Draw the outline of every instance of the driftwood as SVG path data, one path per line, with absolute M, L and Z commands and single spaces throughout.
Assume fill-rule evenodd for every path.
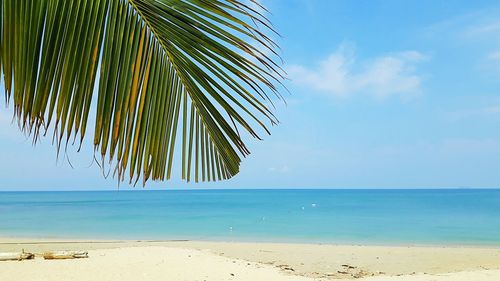
M 88 252 L 78 251 L 60 251 L 56 252 L 47 252 L 43 253 L 43 258 L 47 260 L 60 259 L 71 259 L 88 258 Z
M 20 253 L 0 253 L 0 261 L 17 261 L 34 259 L 35 255 L 32 253 L 25 253 L 24 251 Z

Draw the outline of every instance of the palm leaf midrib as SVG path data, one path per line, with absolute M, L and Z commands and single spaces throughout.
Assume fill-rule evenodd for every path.
M 274 49 L 277 45 L 258 29 L 247 24 L 245 20 L 268 27 L 267 20 L 259 13 L 238 0 L 97 0 L 93 1 L 81 0 L 0 0 L 0 71 L 6 78 L 7 99 L 14 92 L 14 105 L 21 127 L 37 140 L 41 126 L 55 128 L 59 148 L 65 133 L 67 145 L 73 131 L 75 138 L 79 132 L 81 146 L 86 132 L 94 84 L 99 76 L 96 121 L 94 139 L 95 151 L 100 150 L 103 165 L 106 154 L 116 163 L 116 170 L 121 180 L 126 170 L 138 180 L 141 173 L 144 182 L 151 177 L 155 180 L 170 178 L 177 138 L 182 146 L 182 178 L 190 180 L 193 168 L 195 180 L 212 180 L 229 178 L 239 172 L 240 155 L 247 156 L 249 152 L 238 130 L 239 126 L 255 138 L 259 136 L 254 124 L 269 132 L 265 120 L 276 123 L 275 116 L 263 101 L 272 102 L 265 89 L 277 94 L 277 89 L 272 81 L 279 81 L 283 76 L 277 63 L 244 38 L 250 38 L 276 54 Z M 41 40 L 24 37 L 12 31 L 22 29 L 32 35 L 38 29 Z M 33 20 L 26 15 L 35 10 Z M 30 60 L 39 56 L 41 64 Z M 254 61 L 240 53 L 250 54 Z M 47 24 L 36 23 L 45 19 Z M 50 124 L 54 115 L 55 125 Z M 182 136 L 176 136 L 180 129 Z M 10 83 L 14 79 L 14 88 Z

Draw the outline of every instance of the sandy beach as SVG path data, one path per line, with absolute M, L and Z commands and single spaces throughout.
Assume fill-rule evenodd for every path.
M 463 280 L 488 281 L 500 280 L 500 248 L 438 247 L 362 246 L 256 243 L 242 243 L 179 241 L 64 241 L 24 239 L 0 239 L 0 252 L 12 252 L 24 250 L 38 254 L 48 251 L 63 250 L 85 250 L 89 252 L 89 259 L 49 261 L 37 256 L 36 260 L 0 262 L 0 280 L 48 280 L 52 281 L 67 280 L 114 280 L 211 281 L 231 280 L 238 281 L 263 280 L 286 281 L 317 281 L 343 279 L 355 279 L 375 281 L 433 281 Z

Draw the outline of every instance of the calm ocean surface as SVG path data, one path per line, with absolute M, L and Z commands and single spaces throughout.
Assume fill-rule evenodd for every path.
M 0 192 L 0 236 L 29 237 L 128 239 L 184 239 L 207 240 L 288 242 L 380 244 L 419 244 L 482 245 L 500 245 L 500 190 L 464 190 L 217 190 L 151 191 L 73 192 Z

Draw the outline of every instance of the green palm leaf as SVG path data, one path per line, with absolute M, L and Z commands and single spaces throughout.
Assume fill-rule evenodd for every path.
M 22 129 L 33 136 L 35 142 L 41 134 L 53 129 L 58 148 L 76 138 L 82 142 L 87 132 L 91 107 L 96 109 L 94 139 L 95 151 L 117 165 L 115 171 L 119 179 L 123 180 L 127 171 L 131 182 L 141 179 L 165 180 L 171 177 L 174 158 L 180 160 L 182 179 L 209 181 L 226 179 L 238 174 L 241 158 L 250 154 L 238 131 L 238 126 L 258 139 L 257 126 L 269 133 L 265 123 L 274 124 L 278 121 L 268 107 L 273 104 L 268 92 L 280 97 L 276 87 L 283 77 L 282 71 L 275 61 L 277 45 L 266 35 L 265 29 L 273 31 L 270 23 L 260 12 L 242 0 L 0 0 L 0 72 L 3 76 L 7 100 L 14 104 L 15 115 Z

